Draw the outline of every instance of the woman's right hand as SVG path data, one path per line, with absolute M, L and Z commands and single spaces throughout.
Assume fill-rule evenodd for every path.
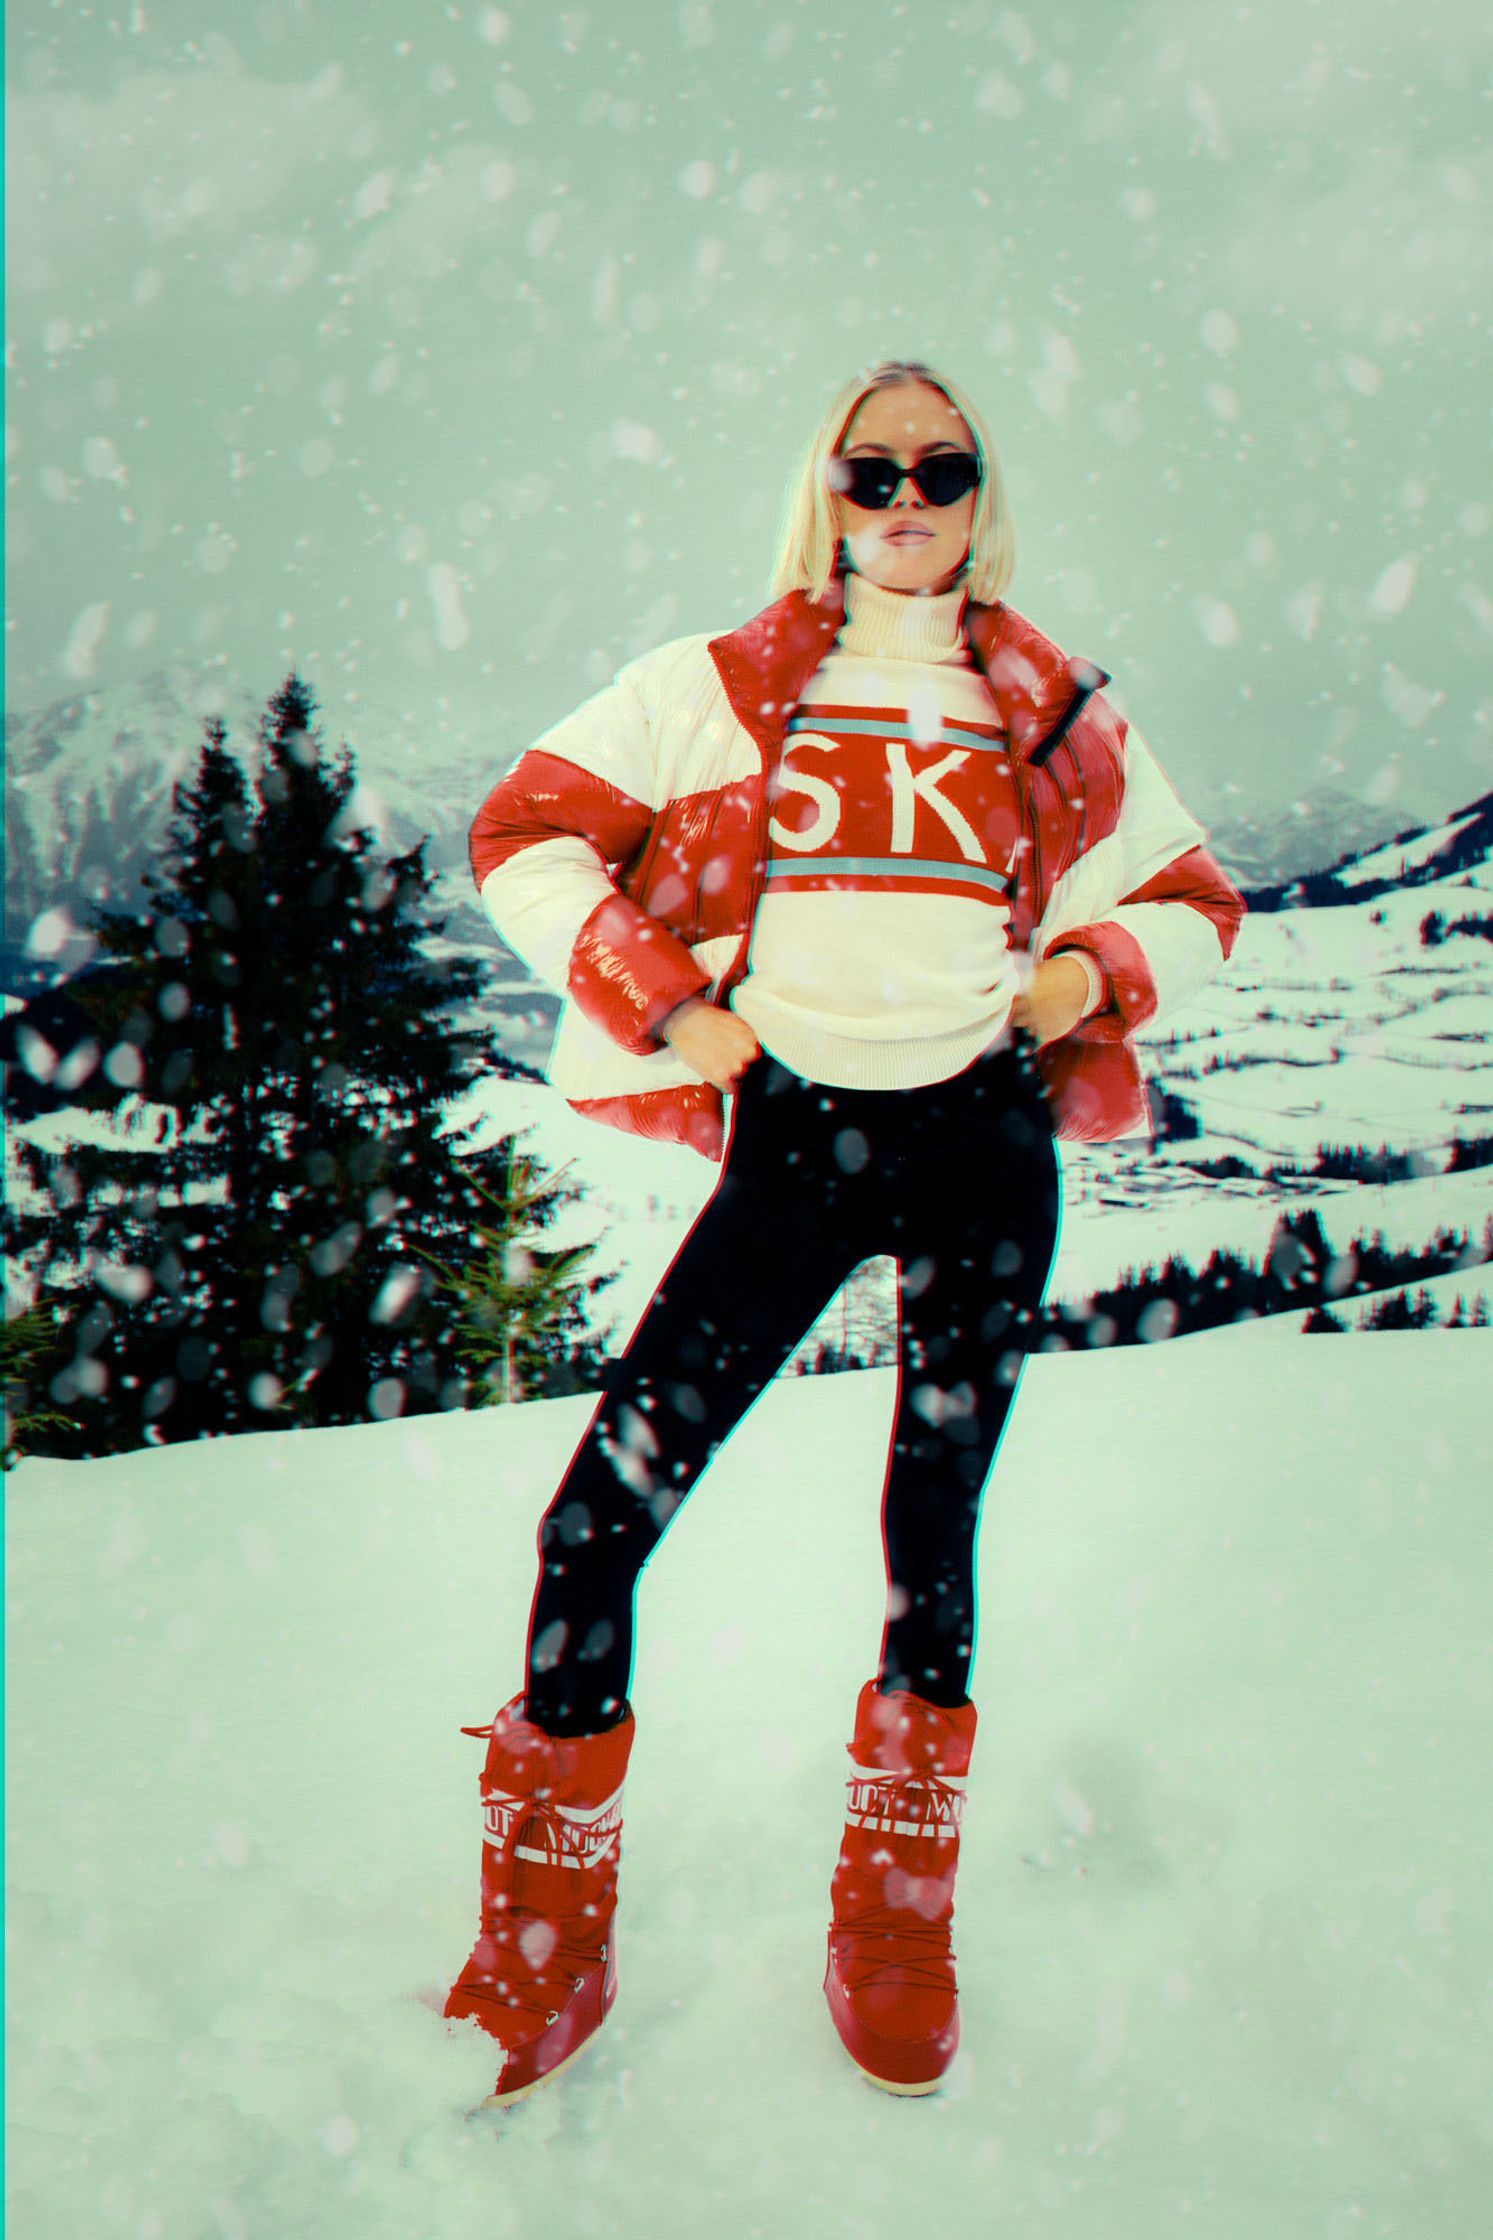
M 739 1077 L 760 1054 L 760 1045 L 750 1026 L 733 1011 L 715 1006 L 701 996 L 692 996 L 671 1012 L 657 1029 L 660 1037 L 688 1067 L 725 1094 L 735 1090 Z

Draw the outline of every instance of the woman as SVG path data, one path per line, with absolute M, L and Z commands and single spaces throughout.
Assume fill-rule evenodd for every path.
M 543 1521 L 524 1689 L 494 1719 L 483 1772 L 482 1930 L 445 2010 L 477 2021 L 504 2049 L 497 2098 L 511 2100 L 570 2059 L 602 2023 L 616 1991 L 613 1935 L 636 1578 L 713 1452 L 845 1278 L 870 1254 L 897 1256 L 901 1379 L 883 1505 L 889 1600 L 880 1659 L 856 1706 L 844 1837 L 832 1884 L 826 1996 L 845 2049 L 869 2078 L 894 2093 L 933 2091 L 954 2053 L 959 2025 L 949 1932 L 962 1803 L 977 1715 L 969 1697 L 979 1505 L 1053 1258 L 1059 1206 L 1055 1134 L 1095 1141 L 1144 1127 L 1146 1109 L 1129 1035 L 1203 983 L 1229 953 L 1243 907 L 1137 733 L 1099 696 L 1105 673 L 1064 655 L 999 598 L 1013 566 L 1009 515 L 989 438 L 963 394 L 923 364 L 893 361 L 849 384 L 831 403 L 791 486 L 772 605 L 737 631 L 676 641 L 642 658 L 526 753 L 483 803 L 472 830 L 472 868 L 502 938 L 566 996 L 550 1077 L 582 1112 L 724 1159 L 721 1181 L 663 1280 Z

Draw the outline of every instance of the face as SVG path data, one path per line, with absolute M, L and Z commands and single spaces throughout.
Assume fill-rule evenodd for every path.
M 831 493 L 836 521 L 855 571 L 881 587 L 902 592 L 940 592 L 950 587 L 967 554 L 977 493 L 974 489 L 950 505 L 931 507 L 912 481 L 901 482 L 887 511 L 861 509 L 839 493 Z M 976 444 L 966 422 L 942 392 L 919 382 L 871 390 L 857 409 L 838 448 L 841 457 L 886 456 L 905 466 L 937 451 L 976 452 Z

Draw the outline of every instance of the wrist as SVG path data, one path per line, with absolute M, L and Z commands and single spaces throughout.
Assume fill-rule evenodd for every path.
M 1108 984 L 1103 971 L 1096 959 L 1086 951 L 1075 948 L 1061 952 L 1053 961 L 1070 964 L 1076 968 L 1083 981 L 1082 1006 L 1079 1015 L 1080 1022 L 1105 1006 L 1108 999 Z
M 706 998 L 697 992 L 684 998 L 656 1024 L 654 1031 L 659 1039 L 666 1041 L 681 1022 L 698 1010 L 710 1008 Z

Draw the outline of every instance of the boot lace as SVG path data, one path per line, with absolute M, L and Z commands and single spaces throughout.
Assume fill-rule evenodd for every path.
M 553 2024 L 565 1999 L 583 1988 L 585 1971 L 605 1960 L 606 1939 L 594 1937 L 595 1921 L 581 1916 L 567 1938 L 563 1923 L 547 1912 L 511 1900 L 499 1907 L 483 1907 L 483 1928 L 500 1954 L 512 1957 L 513 1967 L 503 1978 L 500 1995 L 504 2004 Z M 564 1842 L 559 1815 L 554 1807 L 535 1798 L 516 1816 L 499 1853 L 507 1870 L 504 1880 L 511 1888 L 521 1865 L 515 1856 L 521 1840 L 530 1848 L 539 1843 L 559 1857 Z M 538 1938 L 554 1940 L 543 1961 L 536 1966 L 527 1951 Z
M 942 1991 L 951 1988 L 953 1954 L 948 1921 L 929 1920 L 910 1906 L 881 1903 L 862 1907 L 835 1920 L 833 1934 L 840 1949 L 842 1976 L 848 1990 L 859 1991 L 889 1973 L 926 1988 Z M 962 1791 L 930 1772 L 916 1772 L 878 1786 L 876 1818 L 914 1824 L 915 1839 L 936 1839 L 942 1829 L 957 1833 L 963 1800 Z
M 947 1925 L 926 1922 L 903 1909 L 880 1906 L 865 1908 L 834 1927 L 840 1974 L 848 1991 L 858 1992 L 889 1974 L 927 1989 L 943 1992 L 952 1988 L 951 1973 L 954 1957 Z

